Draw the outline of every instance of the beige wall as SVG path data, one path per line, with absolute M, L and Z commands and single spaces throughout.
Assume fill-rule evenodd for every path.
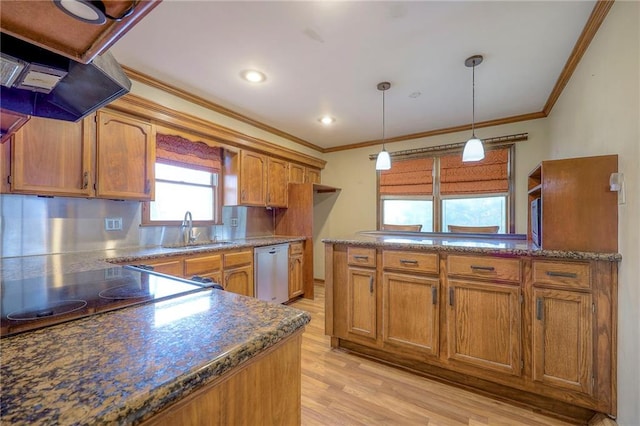
M 624 173 L 626 184 L 626 203 L 619 206 L 619 250 L 623 258 L 619 268 L 618 391 L 618 424 L 640 426 L 640 230 L 639 226 L 640 212 L 640 68 L 639 64 L 640 48 L 640 8 L 638 2 L 624 2 L 616 1 L 549 117 L 549 129 L 551 158 L 615 154 L 619 155 L 619 171 Z

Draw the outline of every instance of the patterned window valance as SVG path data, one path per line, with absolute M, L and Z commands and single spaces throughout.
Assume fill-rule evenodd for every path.
M 380 195 L 432 195 L 433 191 L 433 179 L 432 175 L 433 165 L 433 158 L 418 158 L 394 161 L 391 169 L 381 172 L 380 179 Z
M 471 163 L 463 163 L 459 154 L 441 157 L 440 162 L 441 186 L 440 191 L 441 195 L 469 194 L 480 193 L 493 193 L 508 192 L 509 188 L 508 173 L 509 149 L 497 149 L 495 150 L 487 150 L 484 159 L 480 161 Z
M 165 163 L 189 167 L 219 173 L 221 169 L 221 163 L 222 149 L 219 147 L 212 147 L 203 142 L 195 142 L 179 136 L 174 135 L 156 134 L 156 158 L 162 162 Z

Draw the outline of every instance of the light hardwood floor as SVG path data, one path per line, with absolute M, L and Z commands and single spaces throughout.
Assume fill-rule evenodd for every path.
M 303 336 L 302 353 L 302 425 L 464 425 L 567 425 L 571 424 L 538 414 L 526 409 L 481 396 L 465 390 L 418 376 L 408 372 L 341 351 L 331 349 L 329 337 L 324 335 L 324 286 L 315 285 L 315 300 L 300 299 L 290 306 L 309 312 L 313 317 Z

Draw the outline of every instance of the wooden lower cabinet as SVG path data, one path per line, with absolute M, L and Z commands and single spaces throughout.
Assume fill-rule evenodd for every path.
M 439 305 L 438 300 L 439 279 L 415 275 L 392 273 L 383 273 L 382 311 L 383 325 L 382 339 L 385 347 L 396 348 L 404 348 L 419 352 L 428 356 L 438 356 L 439 338 Z
M 535 288 L 533 292 L 536 307 L 533 320 L 533 370 L 533 380 L 563 389 L 581 392 L 588 395 L 592 395 L 593 364 L 592 335 L 592 299 L 591 294 L 553 289 L 541 289 Z
M 455 280 L 448 280 L 448 303 L 446 319 L 448 350 L 447 358 L 451 361 L 518 376 L 521 371 L 521 342 L 520 287 L 511 285 Z
M 347 284 L 348 288 L 347 315 L 347 333 L 370 339 L 375 341 L 377 337 L 376 289 L 376 273 L 375 269 L 362 268 L 356 267 L 349 267 L 348 272 L 348 280 Z
M 206 385 L 142 423 L 146 426 L 177 425 L 189 426 L 222 425 L 301 425 L 301 349 L 302 335 L 300 331 L 259 355 L 251 359 L 225 374 L 211 383 Z
M 229 269 L 225 269 L 223 275 L 223 288 L 228 291 L 235 293 L 253 297 L 254 295 L 253 272 L 253 268 L 250 264 L 246 266 Z
M 613 260 L 581 260 L 505 255 L 479 255 L 464 253 L 405 250 L 326 242 L 325 253 L 326 333 L 332 336 L 332 346 L 349 350 L 499 396 L 533 408 L 579 422 L 585 422 L 597 412 L 616 416 L 617 262 Z
M 304 264 L 303 243 L 290 243 L 289 254 L 288 293 L 289 299 L 305 294 L 304 293 L 304 278 L 303 274 L 304 270 Z

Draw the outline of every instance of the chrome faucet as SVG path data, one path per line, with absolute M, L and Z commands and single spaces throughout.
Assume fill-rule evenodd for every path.
M 196 241 L 196 237 L 193 233 L 192 215 L 190 211 L 186 211 L 181 227 L 182 227 L 183 239 L 184 244 L 190 244 Z

